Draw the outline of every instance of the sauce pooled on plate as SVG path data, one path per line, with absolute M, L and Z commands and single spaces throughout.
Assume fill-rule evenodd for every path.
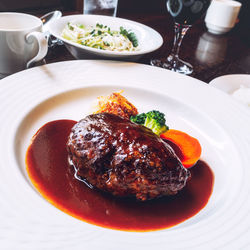
M 28 174 L 33 184 L 45 199 L 61 210 L 70 215 L 86 222 L 107 228 L 129 231 L 152 231 L 171 227 L 184 221 L 198 213 L 207 203 L 212 192 L 214 179 L 213 173 L 208 165 L 204 162 L 199 160 L 194 167 L 190 169 L 192 177 L 185 187 L 176 196 L 169 196 L 143 202 L 130 198 L 119 198 L 95 189 L 91 189 L 85 184 L 74 177 L 75 171 L 73 167 L 68 164 L 68 154 L 66 145 L 71 129 L 76 122 L 71 120 L 58 120 L 44 124 L 34 136 L 32 142 L 27 151 L 26 160 Z

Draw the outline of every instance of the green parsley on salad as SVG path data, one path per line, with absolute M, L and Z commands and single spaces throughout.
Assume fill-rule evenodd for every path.
M 115 51 L 138 51 L 138 40 L 136 36 L 132 31 L 124 29 L 123 27 L 120 27 L 120 30 L 118 31 L 111 30 L 108 26 L 101 24 L 96 23 L 96 26 L 86 26 L 82 24 L 78 24 L 70 22 L 65 26 L 62 32 L 62 37 L 70 41 L 75 42 L 82 45 L 104 50 Z

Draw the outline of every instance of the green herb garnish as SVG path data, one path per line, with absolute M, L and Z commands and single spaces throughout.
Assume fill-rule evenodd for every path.
M 138 45 L 138 40 L 134 32 L 128 31 L 122 27 L 120 27 L 120 33 L 129 39 L 132 43 L 134 47 L 137 47 Z

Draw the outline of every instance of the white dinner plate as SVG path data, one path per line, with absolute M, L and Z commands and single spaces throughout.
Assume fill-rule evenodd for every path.
M 249 249 L 250 245 L 249 233 L 250 229 L 250 184 L 249 180 L 250 172 L 249 164 L 250 160 L 250 117 L 246 109 L 218 90 L 196 79 L 155 67 L 131 63 L 91 60 L 93 61 L 71 61 L 52 64 L 34 68 L 12 75 L 0 81 L 0 119 L 1 123 L 0 132 L 0 245 L 2 249 L 87 249 L 96 250 L 139 249 Z M 215 177 L 213 192 L 207 205 L 196 215 L 182 223 L 171 228 L 152 232 L 125 232 L 99 227 L 76 219 L 59 210 L 44 199 L 33 187 L 27 175 L 25 165 L 25 153 L 30 142 L 32 136 L 44 123 L 57 119 L 71 119 L 78 120 L 91 112 L 91 105 L 97 96 L 105 95 L 118 90 L 124 90 L 124 94 L 141 112 L 158 109 L 165 113 L 167 118 L 167 124 L 172 128 L 182 130 L 199 139 L 202 146 L 202 159 L 207 162 L 212 169 Z

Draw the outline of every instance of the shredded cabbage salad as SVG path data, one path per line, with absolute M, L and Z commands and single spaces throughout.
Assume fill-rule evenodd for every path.
M 127 30 L 120 26 L 120 31 L 116 31 L 112 30 L 107 26 L 102 24 L 97 23 L 95 27 L 93 26 L 85 26 L 82 24 L 80 24 L 69 22 L 65 27 L 62 32 L 62 37 L 73 42 L 86 46 L 99 49 L 113 51 L 138 51 L 138 41 L 136 35 L 132 32 Z

